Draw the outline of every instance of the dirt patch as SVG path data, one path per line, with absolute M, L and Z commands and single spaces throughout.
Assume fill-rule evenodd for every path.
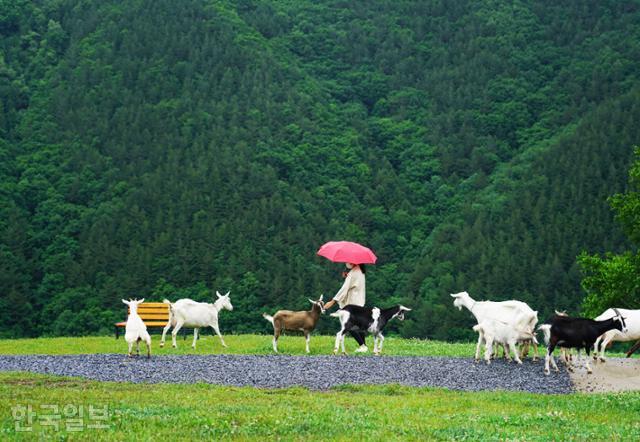
M 593 374 L 587 374 L 583 359 L 576 363 L 576 371 L 570 374 L 571 379 L 575 387 L 576 391 L 598 393 L 632 391 L 640 391 L 640 359 L 608 358 L 606 362 L 596 362 L 592 360 L 590 364 L 593 370 Z M 564 367 L 560 364 L 561 369 Z
M 20 379 L 6 379 L 0 380 L 0 384 L 10 385 L 31 386 L 44 386 L 53 388 L 60 387 L 80 387 L 86 385 L 87 381 L 80 380 L 74 379 L 67 379 L 53 380 L 46 378 L 32 378 L 26 379 L 22 378 Z

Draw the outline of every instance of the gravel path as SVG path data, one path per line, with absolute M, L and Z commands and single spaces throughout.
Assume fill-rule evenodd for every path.
M 69 376 L 77 376 L 94 380 L 142 383 L 203 383 L 270 388 L 301 386 L 321 390 L 344 384 L 399 384 L 411 386 L 424 386 L 473 391 L 486 390 L 505 390 L 541 393 L 571 393 L 573 389 L 569 376 L 565 373 L 553 373 L 548 377 L 543 374 L 543 363 L 527 361 L 521 366 L 500 360 L 488 366 L 483 363 L 474 363 L 472 358 L 368 356 L 294 356 L 270 355 L 197 355 L 154 356 L 149 360 L 144 357 L 129 358 L 119 354 L 93 354 L 64 356 L 32 355 L 0 356 L 0 371 L 22 371 Z

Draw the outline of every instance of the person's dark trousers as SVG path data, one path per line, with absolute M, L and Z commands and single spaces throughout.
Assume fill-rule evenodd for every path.
M 365 344 L 365 333 L 361 331 L 355 330 L 351 330 L 350 333 L 360 346 Z

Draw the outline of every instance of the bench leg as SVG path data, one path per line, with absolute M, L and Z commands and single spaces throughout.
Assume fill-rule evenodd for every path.
M 119 327 L 117 326 L 115 326 L 115 339 L 117 340 L 119 336 Z

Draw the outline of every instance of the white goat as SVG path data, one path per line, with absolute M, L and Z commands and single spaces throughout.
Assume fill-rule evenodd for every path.
M 176 349 L 176 335 L 183 326 L 194 329 L 194 336 L 192 348 L 196 349 L 196 342 L 198 338 L 198 330 L 202 327 L 212 327 L 214 331 L 219 337 L 223 347 L 227 347 L 219 330 L 219 326 L 218 322 L 219 312 L 223 309 L 232 311 L 233 307 L 230 301 L 228 292 L 223 296 L 216 290 L 217 299 L 214 304 L 208 303 L 200 303 L 187 298 L 178 300 L 174 304 L 165 299 L 163 302 L 169 305 L 169 321 L 165 327 L 161 338 L 160 347 L 164 347 L 165 337 L 169 328 L 174 327 L 172 333 L 172 345 Z
M 123 299 L 122 302 L 129 306 L 129 315 L 126 323 L 125 340 L 128 344 L 128 356 L 131 357 L 133 344 L 136 343 L 136 351 L 139 356 L 139 343 L 141 339 L 147 344 L 147 355 L 150 359 L 151 351 L 151 338 L 144 323 L 137 312 L 138 305 L 144 302 L 144 298 L 140 300 L 131 300 L 127 301 Z
M 610 342 L 623 342 L 632 341 L 640 339 L 640 310 L 618 309 L 610 308 L 594 319 L 600 321 L 612 318 L 616 316 L 622 316 L 626 324 L 626 331 L 623 332 L 615 329 L 607 331 L 595 341 L 594 348 L 594 359 L 606 362 L 605 351 Z
M 513 328 L 522 332 L 528 332 L 533 336 L 530 340 L 534 346 L 534 362 L 538 359 L 537 341 L 533 333 L 538 320 L 537 311 L 532 310 L 526 303 L 514 300 L 497 302 L 489 301 L 476 301 L 472 299 L 468 293 L 466 291 L 450 295 L 454 298 L 454 306 L 460 310 L 464 307 L 468 309 L 475 317 L 479 325 L 486 320 L 496 321 L 500 321 L 506 324 L 510 324 Z M 525 347 L 521 356 L 524 357 L 529 347 Z M 476 350 L 477 355 L 481 342 L 479 338 Z
M 473 330 L 479 333 L 479 338 L 475 358 L 477 362 L 479 359 L 479 348 L 483 340 L 486 344 L 484 360 L 490 365 L 491 356 L 493 352 L 493 343 L 501 344 L 505 346 L 505 356 L 509 359 L 509 352 L 513 350 L 514 356 L 514 360 L 519 364 L 523 364 L 519 357 L 516 345 L 519 341 L 531 340 L 535 337 L 531 332 L 516 329 L 513 325 L 502 321 L 487 319 L 473 327 Z

